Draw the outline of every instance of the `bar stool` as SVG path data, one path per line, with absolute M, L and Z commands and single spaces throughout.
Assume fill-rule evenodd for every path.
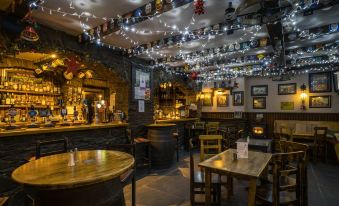
M 218 122 L 208 122 L 206 125 L 206 135 L 208 135 L 212 134 L 216 135 L 218 134 L 219 126 L 220 123 Z
M 172 130 L 172 135 L 175 140 L 176 140 L 176 157 L 178 163 L 179 161 L 179 155 L 180 145 L 180 141 L 179 137 L 180 138 L 178 129 L 176 128 Z

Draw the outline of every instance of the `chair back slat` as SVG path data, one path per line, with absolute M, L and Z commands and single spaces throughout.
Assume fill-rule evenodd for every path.
M 205 122 L 194 122 L 194 127 L 197 129 L 205 129 Z
M 199 136 L 200 144 L 200 161 L 202 161 L 206 159 L 208 157 L 214 156 L 222 151 L 222 147 L 221 143 L 222 139 L 222 135 L 201 135 Z
M 46 141 L 42 141 L 38 140 L 36 143 L 36 159 L 38 159 L 42 157 L 56 154 L 65 153 L 67 152 L 69 144 L 68 142 L 68 138 L 64 137 L 66 138 L 61 139 L 51 140 Z M 51 151 L 44 152 L 47 150 L 52 148 L 51 147 L 59 147 L 56 149 L 53 148 L 53 150 Z

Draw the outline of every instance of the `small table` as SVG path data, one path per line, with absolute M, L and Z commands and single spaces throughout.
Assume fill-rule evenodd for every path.
M 68 166 L 70 154 L 66 153 L 43 157 L 39 159 L 31 161 L 14 170 L 12 174 L 12 179 L 17 182 L 24 185 L 25 190 L 35 201 L 35 205 L 64 206 L 87 206 L 94 205 L 107 206 L 122 203 L 123 197 L 122 187 L 120 181 L 120 175 L 132 168 L 134 164 L 134 157 L 124 152 L 103 150 L 92 150 L 88 151 L 78 151 L 77 160 L 75 166 Z
M 237 151 L 234 149 L 229 149 L 215 156 L 200 163 L 199 166 L 205 170 L 205 197 L 206 205 L 211 205 L 211 174 L 212 172 L 221 174 L 225 174 L 229 177 L 235 177 L 249 180 L 248 199 L 248 206 L 254 206 L 255 204 L 256 182 L 263 172 L 267 166 L 273 154 L 259 152 L 249 151 L 247 159 L 240 159 L 234 160 L 233 154 Z

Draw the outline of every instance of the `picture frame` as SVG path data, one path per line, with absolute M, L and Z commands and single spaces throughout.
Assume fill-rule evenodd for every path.
M 331 84 L 331 73 L 329 72 L 322 72 L 320 73 L 310 73 L 309 76 L 309 87 L 310 93 L 317 93 L 330 92 L 332 91 Z
M 280 109 L 283 110 L 294 110 L 294 102 L 280 102 Z
M 233 106 L 243 106 L 244 104 L 244 92 L 242 91 L 236 91 L 238 92 L 233 92 Z
M 333 78 L 334 90 L 335 92 L 339 93 L 339 69 L 338 71 L 334 71 L 333 74 Z
M 266 97 L 253 97 L 253 109 L 266 109 Z
M 286 84 L 278 84 L 278 95 L 292 95 L 297 93 L 297 87 L 296 83 L 288 83 Z
M 223 94 L 218 94 L 217 97 L 217 107 L 228 107 L 229 105 L 229 94 L 221 93 Z
M 331 108 L 331 95 L 323 95 L 321 96 L 310 96 L 309 99 L 309 107 L 312 108 Z
M 212 95 L 211 93 L 204 93 L 204 98 L 202 100 L 202 106 L 213 106 L 213 102 Z
M 251 86 L 251 96 L 267 96 L 268 94 L 268 85 L 254 85 L 256 86 Z

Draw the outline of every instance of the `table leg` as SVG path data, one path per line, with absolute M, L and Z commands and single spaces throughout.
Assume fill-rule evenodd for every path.
M 227 176 L 227 199 L 229 199 L 234 195 L 233 188 L 233 177 L 231 176 Z
M 255 206 L 255 202 L 256 188 L 256 179 L 250 179 L 249 181 L 248 196 L 248 206 Z
M 205 168 L 205 204 L 206 206 L 210 206 L 211 204 L 211 171 L 207 168 Z

